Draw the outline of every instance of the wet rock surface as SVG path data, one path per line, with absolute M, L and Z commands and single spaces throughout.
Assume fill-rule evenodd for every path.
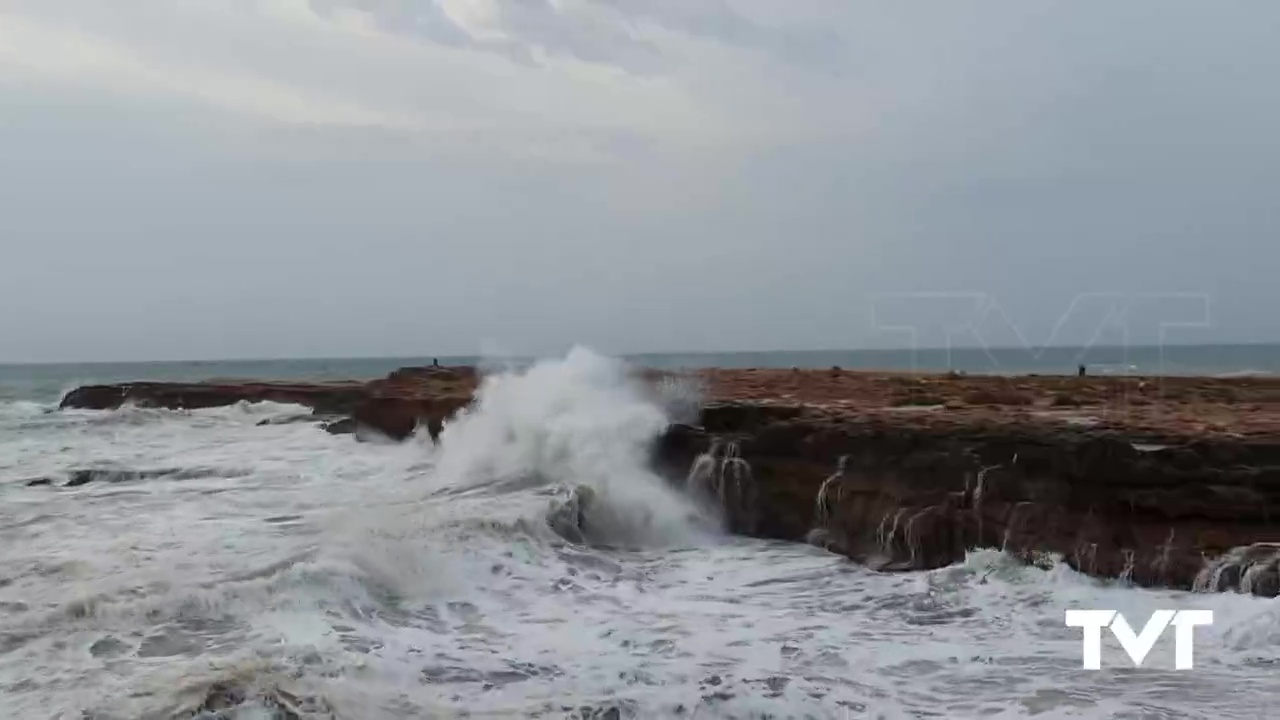
M 813 542 L 885 571 L 936 568 L 961 560 L 968 548 L 1001 548 L 1032 563 L 1054 553 L 1082 572 L 1148 586 L 1237 591 L 1274 596 L 1280 588 L 1280 409 L 1280 380 L 1270 378 L 1009 377 L 858 372 L 834 369 L 709 369 L 683 374 L 699 392 L 699 409 L 669 428 L 654 446 L 655 465 L 667 476 L 722 507 L 733 531 L 761 537 Z M 422 430 L 435 439 L 447 418 L 468 405 L 481 377 L 473 367 L 406 368 L 369 383 L 142 383 L 78 388 L 63 398 L 63 408 L 115 408 L 125 403 L 179 409 L 265 401 L 299 403 L 328 418 L 327 432 L 404 439 Z M 674 373 L 641 371 L 649 383 L 666 383 Z
M 266 689 L 252 688 L 234 683 L 217 683 L 210 687 L 202 702 L 192 711 L 177 711 L 170 716 L 171 720 L 249 720 L 302 720 L 311 718 L 337 720 L 337 717 L 323 700 L 299 696 L 279 687 Z
M 145 407 L 192 410 L 232 405 L 241 402 L 257 403 L 267 401 L 308 406 L 320 413 L 347 413 L 364 394 L 365 384 L 356 382 L 308 383 L 210 381 L 195 383 L 166 383 L 142 382 L 111 385 L 93 385 L 76 388 L 65 395 L 60 404 L 61 408 L 94 409 L 115 409 L 127 404 Z
M 1280 505 L 1280 438 L 1260 432 L 1247 435 L 1190 431 L 1173 423 L 1127 431 L 1115 422 L 1086 426 L 988 412 L 964 421 L 948 418 L 895 417 L 885 412 L 848 412 L 828 406 L 796 407 L 794 414 L 738 402 L 707 406 L 700 426 L 671 426 L 655 451 L 663 468 L 692 467 L 683 483 L 711 488 L 734 530 L 763 537 L 810 541 L 882 570 L 932 569 L 959 562 L 970 548 L 998 548 L 1032 563 L 1052 552 L 1088 575 L 1122 579 L 1138 585 L 1206 590 L 1233 590 L 1274 597 L 1280 589 L 1280 527 L 1274 512 Z M 1160 446 L 1134 442 L 1158 433 Z M 732 492 L 724 492 L 727 477 L 733 477 Z
M 433 367 L 399 369 L 385 378 L 368 382 L 287 383 L 247 381 L 213 381 L 193 383 L 162 383 L 146 382 L 83 386 L 66 394 L 59 405 L 65 409 L 111 410 L 129 404 L 141 407 L 187 410 L 220 407 L 242 403 L 274 402 L 301 405 L 313 409 L 312 418 L 332 434 L 353 434 L 362 439 L 372 433 L 398 440 L 406 439 L 422 426 L 434 439 L 441 430 L 445 419 L 469 403 L 478 381 L 478 374 L 473 367 Z M 305 416 L 292 415 L 262 424 L 281 424 L 305 421 Z

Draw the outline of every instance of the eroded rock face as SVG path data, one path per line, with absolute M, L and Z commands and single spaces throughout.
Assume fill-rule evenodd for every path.
M 313 408 L 318 414 L 348 413 L 365 393 L 365 384 L 356 382 L 328 383 L 218 382 L 180 383 L 139 382 L 114 385 L 98 385 L 84 386 L 71 391 L 61 401 L 60 408 L 107 410 L 118 408 L 125 404 L 166 409 L 199 409 L 228 406 L 241 402 L 257 403 L 266 401 L 302 405 Z
M 307 383 L 231 382 L 165 383 L 144 382 L 80 387 L 68 393 L 61 402 L 61 408 L 109 410 L 126 404 L 167 409 L 198 409 L 267 401 L 302 405 L 311 408 L 317 420 L 341 416 L 349 419 L 329 422 L 325 427 L 336 434 L 353 433 L 360 437 L 370 431 L 399 441 L 408 438 L 421 425 L 434 438 L 440 433 L 444 420 L 469 403 L 479 379 L 474 368 L 426 367 L 399 369 L 385 378 L 369 382 Z
M 434 441 L 442 430 L 444 421 L 469 404 L 479 382 L 479 374 L 471 367 L 429 367 L 403 368 L 392 373 L 385 379 L 373 381 L 366 386 L 366 395 L 353 407 L 352 416 L 357 427 L 369 428 L 393 439 L 406 439 L 421 426 Z
M 1207 438 L 1144 451 L 1116 431 L 1060 426 L 997 424 L 941 428 L 869 417 L 850 417 L 800 409 L 756 408 L 736 404 L 707 407 L 701 427 L 673 426 L 660 441 L 655 455 L 670 477 L 674 467 L 696 468 L 715 477 L 727 461 L 750 466 L 751 491 L 737 491 L 722 504 L 734 530 L 764 537 L 811 541 L 884 570 L 931 569 L 958 562 L 972 548 L 999 548 L 1030 561 L 1049 552 L 1059 554 L 1073 567 L 1092 576 L 1127 579 L 1139 585 L 1212 590 L 1234 589 L 1272 596 L 1280 587 L 1280 544 L 1280 525 L 1272 508 L 1280 508 L 1280 443 Z
M 1280 504 L 1280 381 L 1273 379 L 992 377 L 786 370 L 718 370 L 694 373 L 707 401 L 688 424 L 672 425 L 656 444 L 657 469 L 684 488 L 723 508 L 732 531 L 762 537 L 814 542 L 879 569 L 933 569 L 959 561 L 970 548 L 1001 548 L 1031 562 L 1053 552 L 1084 573 L 1147 585 L 1277 595 L 1280 580 L 1280 522 L 1271 515 Z M 62 407 L 111 409 L 128 402 L 155 407 L 196 408 L 268 400 L 306 405 L 318 415 L 343 417 L 325 426 L 332 433 L 405 439 L 421 428 L 434 438 L 449 417 L 470 403 L 480 379 L 474 367 L 406 368 L 369 383 L 143 383 L 84 387 L 67 394 Z M 640 373 L 647 382 L 662 382 L 667 373 Z

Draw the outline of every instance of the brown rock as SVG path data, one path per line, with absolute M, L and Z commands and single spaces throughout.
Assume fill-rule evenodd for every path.
M 434 438 L 439 434 L 445 418 L 470 402 L 479 378 L 474 368 L 424 367 L 399 369 L 383 379 L 370 382 L 302 383 L 212 381 L 192 383 L 156 383 L 146 382 L 81 387 L 69 392 L 60 403 L 62 408 L 115 409 L 125 404 L 172 409 L 196 409 L 268 401 L 297 404 L 312 408 L 315 415 L 350 415 L 352 423 L 330 422 L 325 429 L 335 434 L 354 432 L 357 427 L 369 429 L 395 439 L 405 439 L 422 423 Z
M 1280 506 L 1280 379 L 930 376 L 791 368 L 699 371 L 685 374 L 706 390 L 698 420 L 672 426 L 654 447 L 658 468 L 683 482 L 695 458 L 709 452 L 715 463 L 746 463 L 726 508 L 733 530 L 763 537 L 814 541 L 872 566 L 888 570 L 934 568 L 958 561 L 969 548 L 999 547 L 1032 563 L 1053 552 L 1082 572 L 1152 586 L 1239 590 L 1273 595 L 1280 591 L 1280 527 L 1272 509 Z M 136 383 L 78 388 L 64 398 L 63 407 L 113 408 L 127 402 L 158 407 L 193 408 L 269 400 L 296 403 L 351 419 L 328 427 L 331 432 L 371 430 L 399 440 L 423 426 L 434 439 L 447 418 L 469 403 L 480 379 L 474 368 L 406 368 L 370 383 Z M 901 407 L 917 397 L 947 407 L 947 412 L 913 412 Z M 644 370 L 639 376 L 650 382 L 665 381 L 671 373 Z
M 1239 387 L 1231 394 L 1186 393 L 1181 400 L 1144 406 L 1108 405 L 1093 424 L 1066 422 L 1058 413 L 1024 411 L 1027 401 L 1048 408 L 1062 388 L 1060 378 L 1024 379 L 1011 390 L 1023 399 L 1010 402 L 1000 379 L 949 377 L 929 383 L 929 393 L 947 397 L 952 413 L 896 413 L 884 399 L 896 397 L 911 380 L 899 376 L 843 373 L 839 380 L 789 372 L 775 381 L 807 404 L 783 406 L 768 401 L 769 378 L 708 370 L 713 396 L 735 400 L 706 407 L 700 426 L 673 426 L 657 447 L 661 467 L 687 468 L 699 452 L 729 443 L 752 470 L 756 506 L 727 508 L 732 527 L 765 537 L 812 541 L 882 570 L 927 569 L 960 561 L 968 548 L 997 547 L 1033 563 L 1052 552 L 1083 573 L 1150 586 L 1240 590 L 1269 596 L 1280 592 L 1280 528 L 1270 510 L 1280 504 L 1280 381 Z M 1072 378 L 1073 396 L 1117 397 L 1124 384 Z M 1249 405 L 1215 405 L 1216 397 L 1254 397 Z M 1179 378 L 1170 381 L 1185 390 L 1214 380 Z M 1208 432 L 1187 418 L 1220 418 Z M 981 392 L 987 405 L 972 407 L 955 399 L 975 400 Z M 1164 445 L 1153 450 L 1140 450 L 1134 445 Z
M 103 410 L 120 408 L 123 404 L 172 409 L 198 409 L 227 406 L 242 402 L 256 403 L 266 401 L 304 405 L 324 413 L 349 412 L 354 403 L 365 394 L 365 384 L 355 382 L 329 383 L 301 383 L 216 381 L 195 383 L 160 383 L 142 382 L 103 386 L 84 386 L 71 391 L 61 400 L 60 407 Z

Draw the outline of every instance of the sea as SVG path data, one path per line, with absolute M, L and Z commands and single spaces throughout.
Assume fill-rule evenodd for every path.
M 1130 720 L 1272 718 L 1280 704 L 1280 601 L 1249 596 L 1141 589 L 1079 575 L 1053 557 L 1033 568 L 992 549 L 975 549 L 957 565 L 932 571 L 884 574 L 808 545 L 731 537 L 714 511 L 647 467 L 648 446 L 697 391 L 675 382 L 658 392 L 633 385 L 628 366 L 777 366 L 1070 373 L 1082 362 L 1094 373 L 1256 375 L 1280 372 L 1280 346 L 1221 346 L 1105 353 L 1060 348 L 1037 354 L 975 351 L 767 353 L 609 357 L 581 347 L 548 359 L 438 358 L 443 363 L 478 362 L 489 373 L 474 405 L 447 424 L 439 441 L 359 442 L 295 420 L 302 408 L 266 403 L 193 411 L 128 408 L 107 412 L 56 409 L 61 393 L 81 383 L 137 380 L 373 378 L 432 358 L 0 366 L 0 718 L 79 720 L 368 720 L 422 718 L 1122 718 Z M 1160 609 L 1212 610 L 1215 622 L 1194 633 L 1194 668 L 1175 670 L 1172 630 L 1137 668 L 1110 634 L 1103 634 L 1101 670 L 1082 667 L 1082 630 L 1064 625 L 1071 609 L 1116 609 L 1137 628 Z

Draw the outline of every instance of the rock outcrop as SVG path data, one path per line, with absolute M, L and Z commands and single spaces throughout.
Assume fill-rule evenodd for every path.
M 408 437 L 421 425 L 434 440 L 440 434 L 445 420 L 470 403 L 480 379 L 475 367 L 424 367 L 420 368 L 403 368 L 392 373 L 386 378 L 367 383 L 364 395 L 351 411 L 354 425 L 372 428 L 392 438 L 401 439 Z
M 362 430 L 373 431 L 394 439 L 406 439 L 422 425 L 433 438 L 437 436 L 445 419 L 470 402 L 479 377 L 473 367 L 432 367 L 400 369 L 385 378 L 367 382 L 302 383 L 292 382 L 220 381 L 185 383 L 144 382 L 84 386 L 71 391 L 61 401 L 61 408 L 108 410 L 130 404 L 138 406 L 172 409 L 198 409 L 268 401 L 311 407 L 316 420 L 329 420 L 325 428 L 336 434 L 353 433 L 360 437 Z
M 699 425 L 673 425 L 659 442 L 654 456 L 668 476 L 719 502 L 733 531 L 764 537 L 813 542 L 880 570 L 936 569 L 963 559 L 967 549 L 996 548 L 1034 563 L 1056 554 L 1082 573 L 1150 586 L 1280 595 L 1280 400 L 1280 382 L 1169 379 L 1165 396 L 1158 380 L 934 377 L 771 371 L 743 372 L 739 383 L 717 372 L 711 396 L 730 400 L 706 405 Z M 928 396 L 928 403 L 893 402 L 895 385 Z M 1059 412 L 1065 392 L 1081 400 L 1066 414 Z M 779 382 L 760 381 L 759 374 L 783 379 Z
M 94 409 L 98 410 L 115 409 L 127 404 L 148 407 L 175 409 L 201 409 L 231 405 L 241 402 L 257 403 L 266 401 L 301 405 L 313 408 L 319 414 L 347 414 L 365 394 L 365 384 L 356 382 L 318 383 L 210 381 L 191 383 L 148 382 L 82 386 L 69 392 L 61 401 L 61 408 Z
M 667 477 L 722 508 L 733 531 L 761 537 L 814 542 L 881 570 L 929 569 L 958 562 L 970 548 L 997 548 L 1033 563 L 1055 554 L 1083 573 L 1149 586 L 1280 595 L 1280 394 L 1280 379 L 1001 377 L 852 372 L 833 370 L 699 370 L 704 404 L 695 424 L 672 425 L 656 444 L 655 463 Z M 334 434 L 373 431 L 401 440 L 422 427 L 434 438 L 447 418 L 469 403 L 479 380 L 474 368 L 406 368 L 369 383 L 139 383 L 79 388 L 64 398 L 63 407 L 115 408 L 127 402 L 156 407 L 193 408 L 268 400 L 306 405 L 320 415 L 340 417 L 325 426 Z M 650 383 L 666 375 L 650 371 L 641 376 Z

